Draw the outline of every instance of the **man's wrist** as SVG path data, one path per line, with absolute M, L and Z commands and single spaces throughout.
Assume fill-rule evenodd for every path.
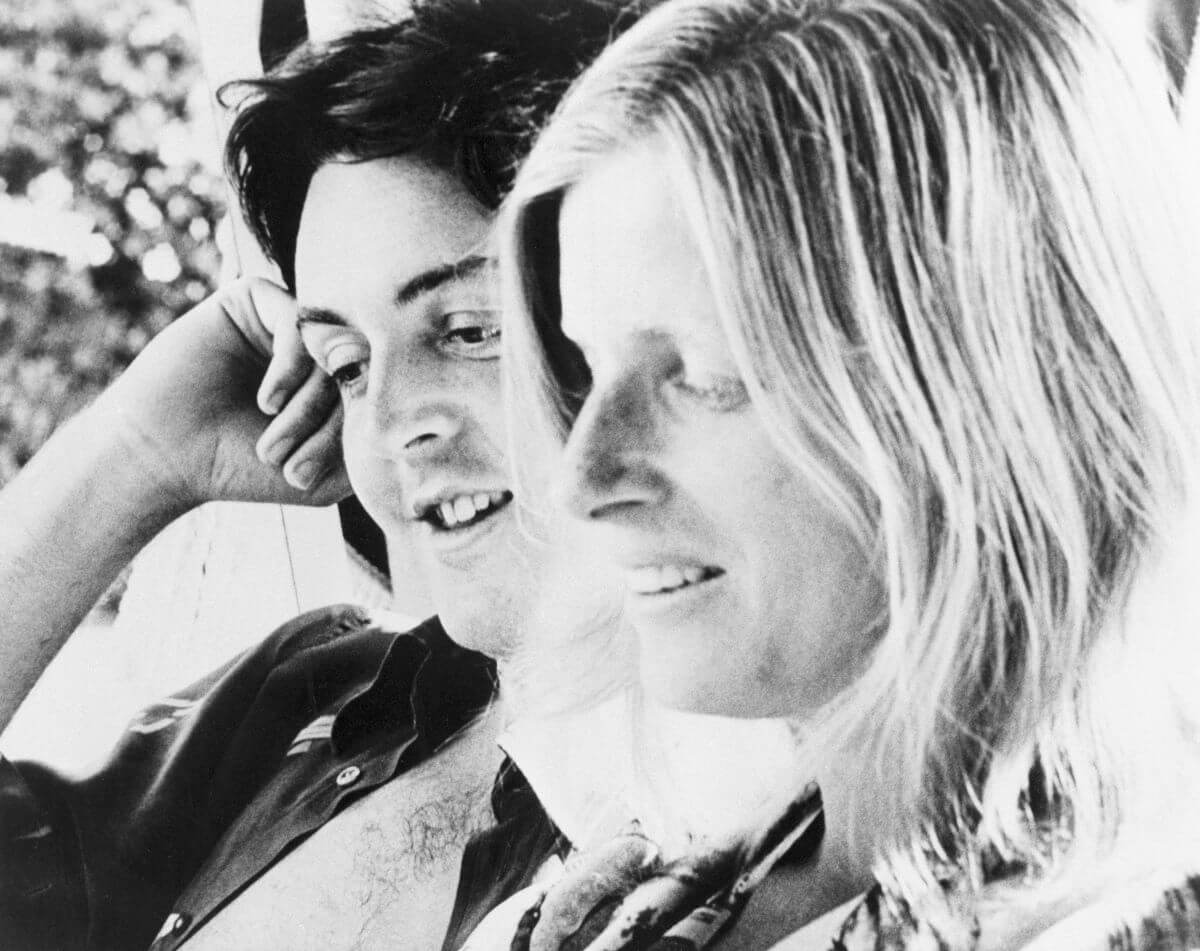
M 125 524 L 140 526 L 136 534 L 147 540 L 172 521 L 206 500 L 198 498 L 190 486 L 185 465 L 168 460 L 129 418 L 118 401 L 102 398 L 63 426 L 61 435 L 77 460 L 77 473 L 95 481 L 88 494 L 108 511 L 128 520 Z

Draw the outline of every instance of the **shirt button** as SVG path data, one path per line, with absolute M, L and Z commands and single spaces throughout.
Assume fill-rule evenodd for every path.
M 155 944 L 162 940 L 179 936 L 191 923 L 192 917 L 185 913 L 174 912 L 168 915 L 154 940 Z
M 352 784 L 357 781 L 360 776 L 361 772 L 360 768 L 356 766 L 348 766 L 339 772 L 335 780 L 337 787 L 344 787 Z

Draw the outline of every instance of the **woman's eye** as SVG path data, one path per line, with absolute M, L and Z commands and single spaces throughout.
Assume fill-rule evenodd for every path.
M 674 388 L 689 398 L 716 412 L 730 412 L 739 409 L 749 402 L 748 390 L 742 380 L 736 376 L 721 374 L 706 375 L 691 377 L 682 373 L 672 381 Z

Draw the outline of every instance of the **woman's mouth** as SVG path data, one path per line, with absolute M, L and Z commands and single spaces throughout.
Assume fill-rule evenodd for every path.
M 675 564 L 668 563 L 642 566 L 627 570 L 626 575 L 626 583 L 629 590 L 635 594 L 646 596 L 669 594 L 690 587 L 698 585 L 724 575 L 724 570 L 714 566 L 706 566 L 691 564 Z

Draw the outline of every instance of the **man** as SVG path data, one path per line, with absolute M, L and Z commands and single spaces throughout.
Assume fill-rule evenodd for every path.
M 301 52 L 255 89 L 231 136 L 230 152 L 250 222 L 297 295 L 303 342 L 341 393 L 333 411 L 326 386 L 287 341 L 297 311 L 289 295 L 263 282 L 242 283 L 213 297 L 167 329 L 99 401 L 63 429 L 0 496 L 0 604 L 0 728 L 112 576 L 167 523 L 211 499 L 328 502 L 352 487 L 395 545 L 415 553 L 441 616 L 408 634 L 390 633 L 356 608 L 334 608 L 300 617 L 212 676 L 142 712 L 103 766 L 80 780 L 32 763 L 0 762 L 0 946 L 13 949 L 225 948 L 436 947 L 456 947 L 488 908 L 526 883 L 565 843 L 517 771 L 502 764 L 491 707 L 496 667 L 474 648 L 506 661 L 542 616 L 546 552 L 521 538 L 506 473 L 499 387 L 498 321 L 487 238 L 491 216 L 536 128 L 572 77 L 634 13 L 595 0 L 428 0 L 401 24 L 353 34 L 326 50 Z M 283 342 L 261 396 L 276 417 L 269 427 L 254 398 L 272 347 L 269 328 L 279 328 Z

